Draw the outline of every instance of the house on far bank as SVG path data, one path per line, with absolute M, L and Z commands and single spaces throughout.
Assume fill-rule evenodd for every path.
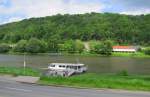
M 113 46 L 112 49 L 113 47 L 113 52 L 123 52 L 134 53 L 138 51 L 139 47 L 133 46 Z

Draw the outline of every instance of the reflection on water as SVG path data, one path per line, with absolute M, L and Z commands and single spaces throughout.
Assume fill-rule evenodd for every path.
M 26 58 L 27 66 L 37 68 L 46 68 L 48 63 L 58 62 L 69 63 L 76 63 L 77 58 L 81 64 L 82 63 L 83 63 L 87 65 L 89 69 L 88 70 L 89 72 L 100 73 L 114 73 L 122 70 L 126 70 L 130 73 L 137 74 L 150 74 L 150 58 L 139 58 L 121 57 L 95 57 L 75 56 L 70 56 L 52 55 L 26 55 Z M 1 53 L 0 58 L 0 66 L 23 66 L 23 55 L 2 55 Z

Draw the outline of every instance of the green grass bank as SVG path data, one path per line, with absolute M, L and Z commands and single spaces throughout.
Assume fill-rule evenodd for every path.
M 112 52 L 112 55 L 108 56 L 111 57 L 137 57 L 141 58 L 139 57 L 144 58 L 150 58 L 150 55 L 147 55 L 141 52 L 132 53 L 128 53 L 116 52 Z M 93 53 L 88 52 L 85 52 L 81 53 L 58 53 L 59 54 L 57 55 L 69 56 L 73 56 L 71 55 L 76 56 L 96 56 L 99 57 L 97 56 L 104 57 L 102 56 L 106 57 L 106 55 L 104 55 Z M 55 54 L 56 56 L 57 53 L 35 53 L 33 54 L 29 53 L 25 53 L 27 55 L 51 55 Z M 4 54 L 17 55 L 24 55 L 24 53 L 11 52 L 6 53 Z
M 29 68 L 15 67 L 0 67 L 0 74 L 9 74 L 15 76 L 21 75 L 28 76 L 40 76 L 40 71 L 35 69 Z
M 39 75 L 42 73 L 40 71 L 35 69 L 29 68 L 23 69 L 25 68 L 19 67 L 0 67 L 0 75 L 3 75 L 8 74 L 16 76 L 20 75 L 31 76 L 35 76 L 40 77 L 38 84 L 44 85 L 48 85 L 65 86 L 69 86 L 83 88 L 98 88 L 115 89 L 133 90 L 135 90 L 150 91 L 150 75 L 129 75 L 127 71 L 123 71 L 115 74 L 103 74 L 87 73 L 79 75 L 77 75 L 70 77 L 47 77 Z
M 87 74 L 73 76 L 71 77 L 66 78 L 60 77 L 41 77 L 40 81 L 39 82 L 40 84 L 49 85 L 56 85 L 60 86 L 58 85 L 67 86 L 80 87 L 91 88 L 98 88 L 115 89 L 120 89 L 131 90 L 135 90 L 150 91 L 150 76 L 145 76 L 143 75 L 139 76 L 135 75 L 126 76 L 115 74 L 99 74 L 85 73 Z
M 123 53 L 117 52 L 113 52 L 111 56 L 125 57 L 139 57 L 143 58 L 141 57 L 145 58 L 143 57 L 150 58 L 150 55 L 147 55 L 141 52 L 131 53 Z

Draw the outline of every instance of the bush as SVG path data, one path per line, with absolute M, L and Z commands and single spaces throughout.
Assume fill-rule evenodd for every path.
M 20 40 L 17 44 L 14 49 L 15 52 L 26 52 L 26 48 L 27 42 L 26 40 Z
M 122 76 L 129 76 L 129 75 L 127 70 L 123 70 L 118 73 L 117 74 L 117 75 Z
M 90 41 L 89 43 L 90 53 L 96 53 L 95 50 L 95 46 L 100 44 L 100 42 L 98 41 Z
M 85 48 L 83 43 L 81 42 L 83 41 L 77 40 L 75 42 L 75 48 L 76 52 L 80 53 L 84 51 L 84 47 Z
M 83 45 L 82 41 L 78 40 L 74 41 L 72 40 L 67 40 L 69 41 L 65 41 L 64 44 L 60 44 L 58 45 L 59 51 L 62 51 L 70 53 L 79 53 L 83 52 L 84 48 L 84 43 Z
M 4 43 L 3 43 L 1 44 L 0 45 L 0 53 L 6 53 L 11 49 L 9 45 Z
M 93 51 L 98 54 L 107 55 L 111 55 L 112 51 L 112 43 L 113 45 L 112 41 L 108 40 L 106 41 L 100 42 L 95 44 L 92 50 Z
M 145 49 L 144 52 L 146 55 L 150 55 L 150 47 L 149 47 Z
M 58 47 L 59 41 L 56 39 L 52 39 L 54 38 L 50 39 L 49 38 L 47 45 L 48 43 L 48 51 L 54 53 L 58 52 Z
M 31 38 L 28 42 L 26 46 L 26 51 L 30 53 L 43 53 L 47 51 L 47 44 L 43 41 L 39 40 L 35 38 Z
M 103 50 L 102 52 L 102 43 L 98 42 L 100 43 L 95 44 L 93 50 L 96 54 L 102 54 Z
M 72 40 L 68 40 L 67 42 L 66 40 L 64 44 L 59 44 L 59 51 L 62 51 L 70 53 L 74 53 L 76 51 L 75 48 L 75 42 Z

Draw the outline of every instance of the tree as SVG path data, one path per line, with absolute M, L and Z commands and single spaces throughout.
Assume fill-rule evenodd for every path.
M 96 45 L 100 45 L 100 42 L 98 41 L 90 41 L 89 44 L 90 53 L 96 53 L 95 47 Z
M 84 48 L 84 44 L 81 42 L 83 41 L 77 40 L 75 42 L 75 51 L 79 53 L 83 52 L 85 47 Z
M 107 40 L 103 42 L 102 50 L 102 54 L 109 55 L 113 54 L 112 53 L 112 50 L 113 42 L 109 40 Z
M 79 39 L 85 41 L 96 40 L 98 41 L 109 40 L 107 39 L 116 41 L 120 44 L 125 44 L 148 45 L 150 44 L 149 39 L 150 41 L 150 14 L 144 15 L 138 15 L 134 16 L 130 15 L 124 15 L 108 13 L 102 13 L 104 14 L 96 13 L 92 13 L 88 14 L 68 15 L 61 15 L 49 16 L 40 18 L 36 18 L 26 19 L 22 21 L 3 25 L 0 26 L 0 41 L 6 43 L 15 43 L 23 39 L 28 40 L 33 37 L 37 38 L 41 40 L 45 40 L 49 44 L 49 48 L 50 52 L 53 52 L 54 48 L 52 47 L 57 46 L 53 44 L 55 36 L 60 37 L 55 39 L 60 40 L 62 41 L 61 43 L 65 42 L 67 40 L 71 40 L 71 39 L 75 40 Z M 53 40 L 51 41 L 48 40 Z
M 14 48 L 14 51 L 17 52 L 21 52 L 22 53 L 26 52 L 27 40 L 20 40 L 16 45 Z
M 4 43 L 3 43 L 1 44 L 0 45 L 0 53 L 5 53 L 9 51 L 10 50 L 10 46 L 8 44 Z
M 150 55 L 150 47 L 149 47 L 145 49 L 144 52 L 146 55 Z
M 65 52 L 72 53 L 76 52 L 75 48 L 76 50 L 75 45 L 75 41 L 72 40 L 68 40 L 63 43 L 65 44 L 59 44 L 59 51 L 64 51 Z
M 46 52 L 47 48 L 47 44 L 43 41 L 41 41 L 35 38 L 31 38 L 28 42 L 26 47 L 26 51 L 30 53 L 42 53 Z
M 95 44 L 93 48 L 91 50 L 97 54 L 102 54 L 103 51 L 102 50 L 103 47 L 102 43 L 98 42 L 100 43 Z
M 51 36 L 49 40 L 48 38 L 48 44 L 47 42 L 48 47 L 48 51 L 51 52 L 58 52 L 58 45 L 60 42 L 60 38 L 57 36 L 53 36 L 52 38 Z
M 101 42 L 95 45 L 94 48 L 95 53 L 109 56 L 110 54 L 111 56 L 112 50 L 112 41 L 108 40 Z

